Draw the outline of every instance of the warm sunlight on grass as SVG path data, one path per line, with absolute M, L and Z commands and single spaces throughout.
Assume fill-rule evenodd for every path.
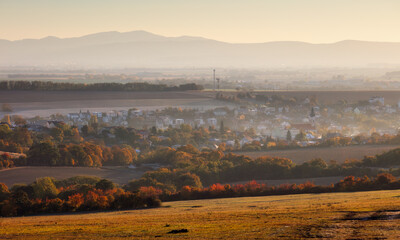
M 223 199 L 170 202 L 164 203 L 162 208 L 156 209 L 84 214 L 58 215 L 9 218 L 0 218 L 0 239 L 138 239 L 169 238 L 196 239 L 290 239 L 312 238 L 359 239 L 400 239 L 400 190 L 395 191 L 383 191 L 348 193 L 314 194 Z M 187 233 L 168 234 L 172 230 L 179 230 L 188 229 Z

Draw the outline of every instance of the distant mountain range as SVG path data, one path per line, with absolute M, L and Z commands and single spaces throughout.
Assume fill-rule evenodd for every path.
M 0 40 L 0 66 L 68 66 L 121 68 L 128 67 L 238 67 L 246 68 L 255 67 L 364 67 L 374 65 L 400 65 L 400 43 L 372 42 L 348 40 L 329 44 L 314 44 L 302 42 L 286 41 L 259 43 L 250 43 L 234 44 L 197 37 L 184 36 L 180 37 L 166 37 L 143 31 L 121 32 L 107 32 L 94 34 L 73 38 L 66 38 L 48 37 L 40 39 L 27 39 L 14 41 Z

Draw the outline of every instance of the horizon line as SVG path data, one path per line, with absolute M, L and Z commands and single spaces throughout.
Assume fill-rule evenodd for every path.
M 315 45 L 330 44 L 334 44 L 342 42 L 350 41 L 359 42 L 382 43 L 400 43 L 400 41 L 381 41 L 367 40 L 349 39 L 345 39 L 336 41 L 328 42 L 310 42 L 298 40 L 278 40 L 258 42 L 233 42 L 223 41 L 205 37 L 199 36 L 184 35 L 172 36 L 167 36 L 159 34 L 144 30 L 135 30 L 123 32 L 119 31 L 115 31 L 111 30 L 111 31 L 98 32 L 90 33 L 78 36 L 62 37 L 55 36 L 51 35 L 48 35 L 44 37 L 38 38 L 25 38 L 12 40 L 8 39 L 0 38 L 1 41 L 15 42 L 27 40 L 42 40 L 50 38 L 59 39 L 57 40 L 76 39 L 86 37 L 99 34 L 113 33 L 122 34 L 137 32 L 141 32 L 161 37 L 168 38 L 182 38 L 186 37 L 195 38 L 199 38 L 204 40 L 215 41 L 223 43 L 234 44 L 263 44 L 267 43 L 288 42 L 293 42 L 311 44 Z

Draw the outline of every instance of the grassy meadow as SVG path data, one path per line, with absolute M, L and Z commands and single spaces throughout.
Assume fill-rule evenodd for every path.
M 311 194 L 276 196 L 235 198 L 169 202 L 163 203 L 163 207 L 155 209 L 93 213 L 85 213 L 7 218 L 0 218 L 0 239 L 165 239 L 169 238 L 176 239 L 302 239 L 306 238 L 351 239 L 400 239 L 400 190 L 392 191 L 379 191 L 348 193 Z M 178 233 L 168 233 L 169 231 L 187 229 L 188 232 Z

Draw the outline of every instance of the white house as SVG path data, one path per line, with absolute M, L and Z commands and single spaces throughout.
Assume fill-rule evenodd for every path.
M 106 113 L 107 116 L 113 118 L 117 117 L 118 116 L 117 112 L 113 111 L 110 111 Z
M 201 118 L 199 119 L 195 119 L 194 121 L 195 125 L 200 126 L 201 126 L 205 125 L 205 121 Z
M 217 119 L 215 118 L 208 118 L 207 121 L 208 125 L 213 126 L 217 126 Z
M 79 119 L 79 114 L 77 113 L 68 113 L 67 115 L 68 119 L 73 120 L 73 121 Z
M 371 97 L 369 100 L 369 103 L 373 104 L 380 103 L 382 105 L 384 105 L 384 97 L 377 96 L 373 96 L 375 97 Z
M 216 108 L 213 112 L 215 116 L 225 116 L 227 113 L 227 111 L 223 108 Z
M 101 118 L 103 115 L 103 113 L 101 112 L 93 112 L 93 115 L 97 117 L 97 118 Z
M 180 126 L 180 125 L 184 124 L 184 119 L 175 119 L 175 121 L 174 121 L 176 126 Z
M 164 129 L 164 124 L 162 120 L 157 119 L 156 122 L 156 128 L 159 129 Z
M 122 110 L 118 112 L 120 113 L 119 114 L 125 118 L 125 120 L 128 116 L 128 111 L 126 110 Z
M 265 107 L 265 109 L 264 110 L 267 115 L 271 115 L 271 114 L 275 113 L 276 109 L 275 107 Z
M 130 115 L 132 116 L 130 117 L 135 117 L 142 116 L 143 115 L 143 111 L 141 110 L 134 110 L 132 111 L 131 111 Z

